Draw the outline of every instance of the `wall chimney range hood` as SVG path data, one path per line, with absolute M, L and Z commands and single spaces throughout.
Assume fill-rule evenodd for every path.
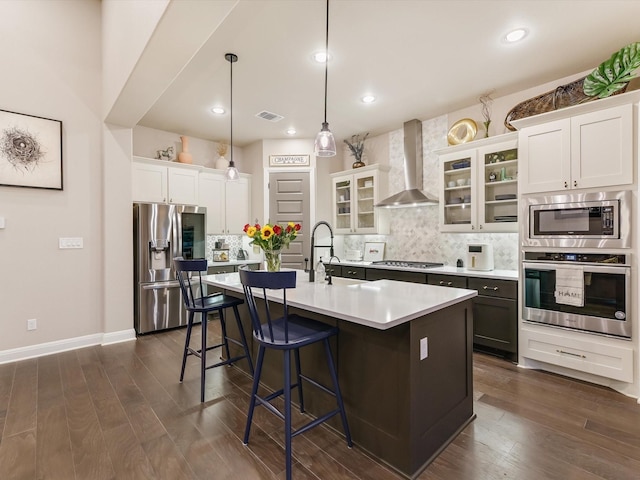
M 383 200 L 374 206 L 382 208 L 404 208 L 438 204 L 438 200 L 427 195 L 420 190 L 423 186 L 423 160 L 422 137 L 422 122 L 416 119 L 404 122 L 404 164 L 405 190 Z

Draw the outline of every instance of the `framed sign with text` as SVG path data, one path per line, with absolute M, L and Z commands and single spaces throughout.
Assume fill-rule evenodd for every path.
M 310 155 L 270 155 L 270 166 L 310 166 Z

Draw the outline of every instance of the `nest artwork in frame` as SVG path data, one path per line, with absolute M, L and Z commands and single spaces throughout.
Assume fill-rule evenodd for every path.
M 55 120 L 7 111 L 0 110 L 0 185 L 63 190 L 62 161 L 62 121 Z

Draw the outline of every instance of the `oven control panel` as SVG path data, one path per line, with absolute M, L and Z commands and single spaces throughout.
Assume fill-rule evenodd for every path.
M 550 252 L 524 252 L 524 261 L 531 261 L 556 262 L 583 263 L 614 264 L 623 265 L 627 265 L 627 255 L 613 254 L 587 253 Z

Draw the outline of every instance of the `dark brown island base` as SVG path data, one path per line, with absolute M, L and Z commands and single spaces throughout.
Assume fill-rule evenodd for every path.
M 287 299 L 292 311 L 340 327 L 339 335 L 332 346 L 337 364 L 339 378 L 354 443 L 407 478 L 415 478 L 473 419 L 472 348 L 473 336 L 472 299 L 478 292 L 468 290 L 384 280 L 369 282 L 334 278 L 334 284 L 309 283 L 304 272 L 298 272 L 297 288 L 288 292 Z M 321 345 L 301 349 L 302 372 L 326 385 L 331 384 Z M 304 389 L 306 412 L 313 415 L 335 408 L 334 399 L 310 385 Z M 265 387 L 276 390 L 282 386 L 282 355 L 267 354 L 262 379 Z M 232 295 L 242 296 L 238 273 L 206 276 L 207 283 Z M 250 324 L 246 308 L 240 308 L 245 331 L 250 333 Z M 330 423 L 338 432 L 343 433 L 338 419 L 334 417 Z M 274 296 L 270 307 L 279 309 L 278 298 Z M 252 355 L 257 355 L 257 344 L 251 341 Z

